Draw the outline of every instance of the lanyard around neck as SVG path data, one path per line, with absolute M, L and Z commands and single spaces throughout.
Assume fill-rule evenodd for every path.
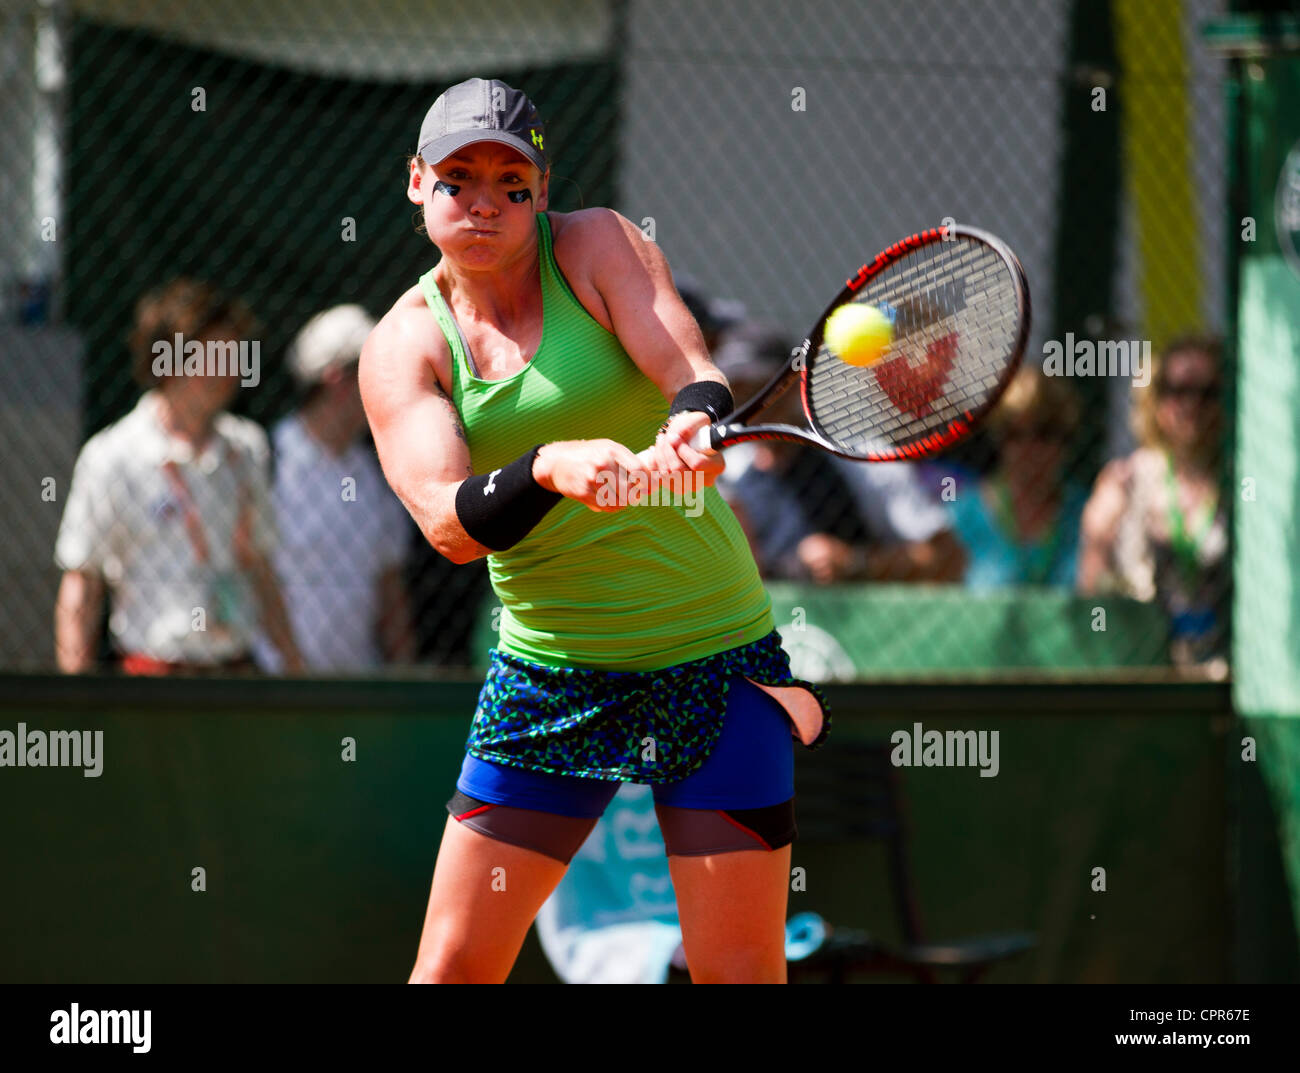
M 204 566 L 210 562 L 210 550 L 200 513 L 177 462 L 171 458 L 162 464 L 163 472 L 181 508 L 185 527 L 196 561 Z M 244 514 L 247 504 L 246 487 L 241 479 L 239 490 L 240 526 L 245 522 Z M 237 460 L 232 446 L 227 442 L 224 453 L 224 464 L 233 467 L 237 466 Z
M 1217 495 L 1206 496 L 1202 511 L 1202 516 L 1195 532 L 1189 532 L 1179 501 L 1178 487 L 1171 458 L 1166 454 L 1166 470 L 1165 475 L 1168 498 L 1168 516 L 1171 548 L 1186 577 L 1193 577 L 1199 568 L 1200 549 L 1212 526 L 1217 508 Z

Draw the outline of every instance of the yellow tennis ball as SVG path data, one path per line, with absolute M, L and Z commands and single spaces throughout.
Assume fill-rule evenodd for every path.
M 875 306 L 863 303 L 849 303 L 837 308 L 826 321 L 824 335 L 825 344 L 835 355 L 848 364 L 865 367 L 875 364 L 887 353 L 892 340 L 892 327 L 886 316 Z

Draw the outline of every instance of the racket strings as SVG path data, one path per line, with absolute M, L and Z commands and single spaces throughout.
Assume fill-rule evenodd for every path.
M 884 452 L 946 432 L 956 420 L 979 412 L 998 389 L 1017 345 L 1020 328 L 1020 305 L 1016 274 L 998 250 L 976 239 L 960 236 L 916 249 L 871 279 L 853 300 L 874 305 L 893 321 L 893 341 L 884 358 L 868 368 L 846 364 L 821 344 L 809 363 L 806 387 L 810 417 L 819 432 L 842 449 L 864 456 Z

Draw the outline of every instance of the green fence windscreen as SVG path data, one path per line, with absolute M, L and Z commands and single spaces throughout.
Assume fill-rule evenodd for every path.
M 1234 702 L 1242 717 L 1239 860 L 1249 862 L 1251 844 L 1260 827 L 1275 827 L 1294 920 L 1300 921 L 1300 467 L 1300 203 L 1300 54 L 1277 46 L 1280 26 L 1240 19 L 1221 28 L 1224 42 L 1237 51 L 1232 85 L 1236 206 L 1244 216 L 1229 223 L 1241 229 L 1234 251 L 1237 270 L 1236 346 L 1239 366 L 1237 466 Z M 1243 875 L 1240 899 L 1248 905 L 1256 895 L 1249 876 Z

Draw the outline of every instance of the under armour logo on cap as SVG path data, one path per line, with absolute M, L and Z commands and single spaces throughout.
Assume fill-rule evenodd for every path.
M 496 79 L 471 78 L 448 89 L 432 104 L 421 126 L 418 153 L 427 164 L 436 164 L 465 146 L 479 141 L 489 141 L 507 145 L 517 150 L 544 172 L 549 168 L 549 161 L 544 145 L 544 125 L 533 102 L 522 92 Z

